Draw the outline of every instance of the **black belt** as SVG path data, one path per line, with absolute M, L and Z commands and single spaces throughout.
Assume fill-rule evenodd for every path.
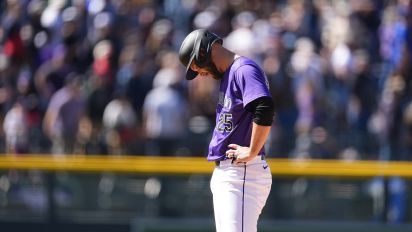
M 215 163 L 216 166 L 220 166 L 220 164 L 221 160 L 216 160 Z M 265 155 L 259 155 L 261 156 L 261 160 L 265 160 Z M 234 159 L 232 162 L 233 164 Z

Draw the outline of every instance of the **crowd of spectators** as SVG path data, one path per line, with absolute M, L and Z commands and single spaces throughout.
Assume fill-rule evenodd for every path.
M 224 38 L 224 46 L 240 54 L 253 58 L 263 67 L 269 81 L 276 106 L 276 117 L 267 147 L 271 157 L 367 159 L 410 159 L 407 154 L 412 148 L 411 59 L 412 46 L 411 25 L 412 21 L 410 0 L 363 0 L 338 1 L 318 0 L 308 1 L 294 0 L 268 1 L 214 0 L 7 0 L 0 3 L 0 120 L 3 126 L 1 152 L 9 154 L 39 153 L 58 154 L 202 155 L 206 151 L 208 138 L 213 127 L 218 82 L 211 80 L 195 80 L 187 82 L 177 56 L 180 42 L 194 28 L 209 28 Z

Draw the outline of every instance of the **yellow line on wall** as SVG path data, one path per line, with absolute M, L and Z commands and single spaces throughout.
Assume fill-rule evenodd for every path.
M 0 169 L 20 169 L 25 170 L 32 169 L 50 171 L 94 172 L 101 172 L 105 171 L 109 172 L 132 173 L 184 174 L 193 173 L 200 173 L 209 174 L 213 169 L 213 165 L 207 162 L 204 158 L 188 157 L 168 157 L 134 156 L 105 156 L 89 155 L 85 156 L 81 155 L 52 156 L 46 155 L 28 155 L 26 156 L 0 156 Z
M 214 162 L 207 162 L 205 158 L 201 157 L 165 157 L 143 156 L 126 156 L 80 155 L 60 155 L 56 156 L 48 155 L 22 155 L 18 156 L 8 155 L 4 155 L 0 157 L 0 169 L 6 170 L 11 169 L 28 170 L 33 169 L 37 170 L 50 171 L 89 172 L 107 172 L 124 173 L 147 174 L 211 174 L 214 167 Z M 408 178 L 412 177 L 412 162 L 395 162 L 373 161 L 356 161 L 350 162 L 338 160 L 298 160 L 269 158 L 268 160 L 273 176 L 313 176 L 336 177 L 356 177 L 391 176 L 400 176 Z

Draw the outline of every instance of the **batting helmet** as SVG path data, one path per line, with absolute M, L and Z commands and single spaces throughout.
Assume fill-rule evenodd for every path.
M 179 58 L 181 62 L 186 68 L 186 80 L 192 80 L 197 76 L 197 72 L 190 69 L 190 64 L 194 61 L 196 65 L 200 67 L 204 67 L 210 64 L 211 60 L 211 51 L 212 45 L 216 42 L 222 45 L 223 40 L 215 34 L 205 29 L 197 29 L 189 34 L 183 41 L 179 51 Z

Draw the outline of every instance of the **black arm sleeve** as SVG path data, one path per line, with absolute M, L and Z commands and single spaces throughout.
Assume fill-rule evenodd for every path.
M 257 124 L 263 126 L 271 126 L 273 122 L 274 112 L 274 105 L 273 101 L 271 97 L 260 97 L 251 102 L 246 105 L 245 109 L 250 112 L 254 113 L 253 121 Z

